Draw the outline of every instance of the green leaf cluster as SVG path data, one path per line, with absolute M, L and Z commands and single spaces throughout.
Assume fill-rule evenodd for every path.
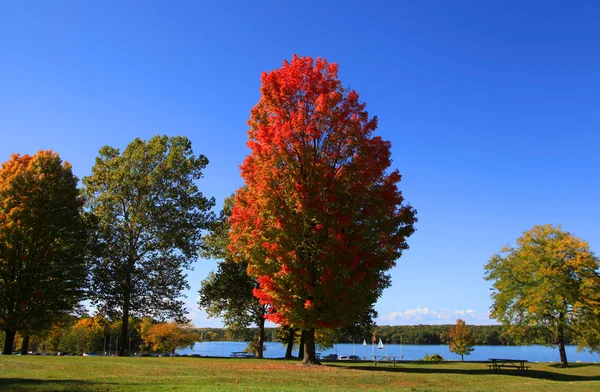
M 112 318 L 122 316 L 125 331 L 129 315 L 138 316 L 150 316 L 160 319 L 169 318 L 185 322 L 185 309 L 181 291 L 189 288 L 184 271 L 197 259 L 201 243 L 201 231 L 208 228 L 214 217 L 211 211 L 215 200 L 204 197 L 197 186 L 197 181 L 202 178 L 202 171 L 209 162 L 204 155 L 194 156 L 191 143 L 186 137 L 157 136 L 147 141 L 136 139 L 122 152 L 118 149 L 106 146 L 100 150 L 91 174 L 83 179 L 88 210 L 99 220 L 95 234 L 97 246 L 92 255 L 91 270 L 92 283 L 91 290 L 93 303 L 100 312 Z

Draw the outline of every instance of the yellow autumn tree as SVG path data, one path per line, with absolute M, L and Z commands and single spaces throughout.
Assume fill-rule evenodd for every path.
M 160 323 L 151 325 L 145 332 L 143 335 L 145 345 L 152 350 L 158 352 L 165 352 L 174 353 L 175 349 L 191 346 L 196 342 L 200 340 L 200 336 L 193 330 L 191 325 L 187 324 L 178 324 L 174 322 L 167 323 Z
M 98 346 L 104 337 L 105 326 L 106 320 L 101 316 L 97 315 L 93 317 L 84 318 L 78 321 L 72 328 L 72 332 L 76 337 L 78 351 L 94 351 Z
M 491 317 L 500 321 L 516 343 L 527 344 L 536 343 L 559 348 L 561 367 L 568 367 L 565 345 L 568 336 L 582 347 L 598 350 L 600 341 L 598 334 L 600 308 L 598 299 L 600 284 L 600 278 L 598 274 L 599 262 L 586 241 L 582 240 L 563 230 L 560 226 L 541 225 L 525 232 L 517 240 L 517 247 L 506 246 L 498 253 L 492 256 L 485 267 L 485 278 L 493 282 L 493 303 Z

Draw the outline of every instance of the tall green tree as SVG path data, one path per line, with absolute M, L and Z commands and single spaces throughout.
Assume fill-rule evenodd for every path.
M 474 341 L 471 330 L 466 324 L 464 320 L 458 319 L 455 326 L 450 329 L 448 339 L 448 343 L 449 351 L 457 354 L 461 356 L 461 360 L 464 361 L 464 355 L 470 355 L 474 350 Z
M 258 286 L 256 278 L 247 275 L 247 263 L 242 260 L 235 262 L 228 248 L 230 240 L 229 233 L 230 227 L 229 220 L 233 206 L 234 197 L 232 196 L 225 200 L 223 209 L 219 217 L 212 226 L 211 232 L 204 238 L 202 257 L 220 259 L 216 272 L 211 272 L 206 279 L 202 281 L 198 301 L 199 308 L 205 310 L 209 317 L 221 317 L 230 334 L 237 336 L 244 334 L 249 326 L 253 324 L 258 327 L 258 332 L 254 340 L 255 353 L 258 358 L 262 358 L 263 354 L 265 336 L 264 332 L 265 324 L 266 305 L 260 304 L 258 299 L 252 293 Z
M 501 322 L 514 340 L 518 343 L 534 343 L 559 347 L 561 367 L 568 367 L 565 345 L 568 334 L 581 345 L 598 344 L 589 338 L 597 333 L 589 328 L 595 324 L 588 321 L 598 318 L 599 262 L 587 243 L 558 227 L 544 225 L 535 227 L 518 238 L 516 247 L 505 246 L 499 253 L 492 256 L 485 268 L 486 273 L 485 278 L 494 282 L 493 303 L 491 316 Z
M 16 332 L 20 330 L 25 335 L 51 327 L 52 322 L 75 308 L 85 293 L 87 270 L 85 265 L 86 227 L 81 212 L 83 202 L 77 187 L 77 178 L 73 175 L 71 165 L 61 160 L 58 154 L 51 151 L 40 151 L 32 156 L 14 154 L 0 169 L 0 328 L 5 331 L 4 354 L 10 354 Z
M 285 61 L 282 68 L 261 75 L 261 98 L 251 111 L 248 147 L 251 151 L 240 168 L 247 187 L 238 190 L 232 215 L 231 246 L 234 257 L 244 257 L 249 265 L 248 272 L 257 278 L 261 288 L 254 291 L 264 305 L 270 305 L 268 320 L 305 331 L 304 364 L 315 363 L 315 329 L 354 325 L 391 283 L 387 273 L 408 247 L 407 239 L 414 231 L 416 211 L 406 203 L 398 187 L 401 177 L 397 170 L 390 170 L 391 160 L 390 143 L 373 134 L 377 127 L 377 119 L 370 116 L 356 92 L 343 87 L 337 75 L 337 64 L 321 59 L 294 56 L 291 62 Z
M 122 152 L 118 149 L 106 146 L 101 149 L 90 176 L 83 178 L 87 207 L 98 219 L 98 229 L 96 234 L 98 245 L 91 268 L 93 302 L 101 312 L 112 318 L 120 317 L 122 321 L 122 336 L 127 336 L 129 316 L 150 316 L 185 321 L 184 303 L 181 299 L 183 290 L 189 288 L 184 271 L 197 259 L 201 241 L 201 230 L 209 228 L 214 215 L 210 212 L 215 200 L 204 197 L 196 183 L 202 176 L 202 171 L 209 162 L 204 155 L 194 156 L 191 143 L 186 137 L 157 136 L 147 141 L 136 139 Z M 125 339 L 120 339 L 119 355 L 127 355 L 128 343 Z

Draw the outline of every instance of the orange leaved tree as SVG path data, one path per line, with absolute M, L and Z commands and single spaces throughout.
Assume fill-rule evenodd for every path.
M 448 343 L 449 351 L 457 354 L 461 356 L 461 361 L 464 361 L 464 355 L 470 355 L 473 350 L 474 352 L 474 339 L 472 335 L 471 329 L 467 326 L 464 320 L 458 319 L 455 326 L 452 327 L 449 332 Z
M 257 277 L 260 287 L 253 292 L 263 303 L 270 306 L 268 320 L 304 330 L 304 363 L 315 363 L 314 329 L 353 325 L 377 299 L 391 280 L 386 273 L 408 246 L 406 240 L 414 231 L 415 210 L 406 204 L 398 187 L 401 177 L 397 170 L 390 170 L 390 143 L 372 135 L 377 126 L 377 118 L 370 117 L 356 92 L 343 88 L 337 76 L 337 65 L 322 59 L 295 56 L 291 62 L 284 61 L 282 68 L 262 75 L 261 99 L 251 112 L 248 147 L 252 150 L 241 167 L 246 186 L 238 190 L 231 219 L 231 250 L 234 256 L 248 261 L 248 274 Z
M 5 332 L 4 354 L 11 354 L 15 334 L 18 330 L 24 335 L 51 327 L 53 322 L 76 307 L 84 292 L 87 274 L 84 259 L 87 234 L 81 213 L 83 201 L 80 197 L 76 179 L 68 162 L 62 162 L 58 154 L 51 151 L 40 151 L 33 156 L 14 154 L 0 167 L 0 326 Z

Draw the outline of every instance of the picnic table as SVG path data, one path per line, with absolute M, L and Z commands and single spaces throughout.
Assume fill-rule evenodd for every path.
M 396 356 L 390 356 L 387 355 L 383 356 L 373 356 L 374 366 L 377 366 L 377 363 L 381 362 L 388 363 L 392 363 L 394 367 L 397 361 L 398 362 L 396 359 Z
M 489 369 L 497 372 L 498 371 L 504 368 L 514 368 L 518 371 L 524 371 L 530 368 L 524 364 L 528 362 L 527 360 L 517 359 L 495 358 L 490 358 L 491 364 L 487 365 Z

